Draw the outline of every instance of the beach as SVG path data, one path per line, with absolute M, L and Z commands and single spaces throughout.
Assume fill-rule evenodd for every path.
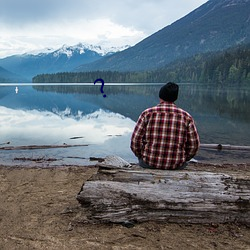
M 82 185 L 98 170 L 96 166 L 68 166 L 43 168 L 39 167 L 23 167 L 16 166 L 10 167 L 0 166 L 0 173 L 0 246 L 0 250 L 25 249 L 188 249 L 245 249 L 250 249 L 250 228 L 244 225 L 232 224 L 214 224 L 206 225 L 176 224 L 148 222 L 136 224 L 131 229 L 120 224 L 90 224 L 82 221 L 84 214 L 83 210 L 75 198 Z M 220 172 L 225 173 L 235 172 L 250 177 L 250 164 L 224 164 L 218 165 L 194 164 L 188 168 L 192 170 Z

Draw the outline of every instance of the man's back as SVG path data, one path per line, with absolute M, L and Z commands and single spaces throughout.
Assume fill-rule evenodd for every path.
M 199 146 L 199 138 L 192 116 L 185 111 L 179 108 L 172 102 L 161 101 L 159 105 L 145 110 L 140 116 L 138 120 L 131 139 L 131 148 L 136 156 L 152 168 L 169 169 L 174 169 L 182 165 L 196 154 Z

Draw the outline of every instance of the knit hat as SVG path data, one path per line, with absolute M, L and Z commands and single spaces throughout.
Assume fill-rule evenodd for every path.
M 168 82 L 168 83 L 161 87 L 160 91 L 159 92 L 159 98 L 160 98 L 165 101 L 169 102 L 173 102 L 177 100 L 178 96 L 178 93 L 179 87 L 176 83 L 170 82 Z

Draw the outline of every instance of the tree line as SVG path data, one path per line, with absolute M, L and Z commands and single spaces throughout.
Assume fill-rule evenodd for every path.
M 171 81 L 179 82 L 206 83 L 231 84 L 250 84 L 250 43 L 244 45 L 233 47 L 223 51 L 205 53 L 196 55 L 186 59 L 178 60 L 156 70 L 149 71 L 135 72 L 102 71 L 80 72 L 66 72 L 50 74 L 42 74 L 35 76 L 32 80 L 32 82 L 37 83 L 86 83 L 94 82 L 98 78 L 102 78 L 105 82 L 114 83 L 157 83 Z

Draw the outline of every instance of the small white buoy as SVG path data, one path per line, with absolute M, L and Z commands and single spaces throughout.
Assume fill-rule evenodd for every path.
M 16 95 L 18 92 L 18 87 L 16 87 L 15 89 Z

